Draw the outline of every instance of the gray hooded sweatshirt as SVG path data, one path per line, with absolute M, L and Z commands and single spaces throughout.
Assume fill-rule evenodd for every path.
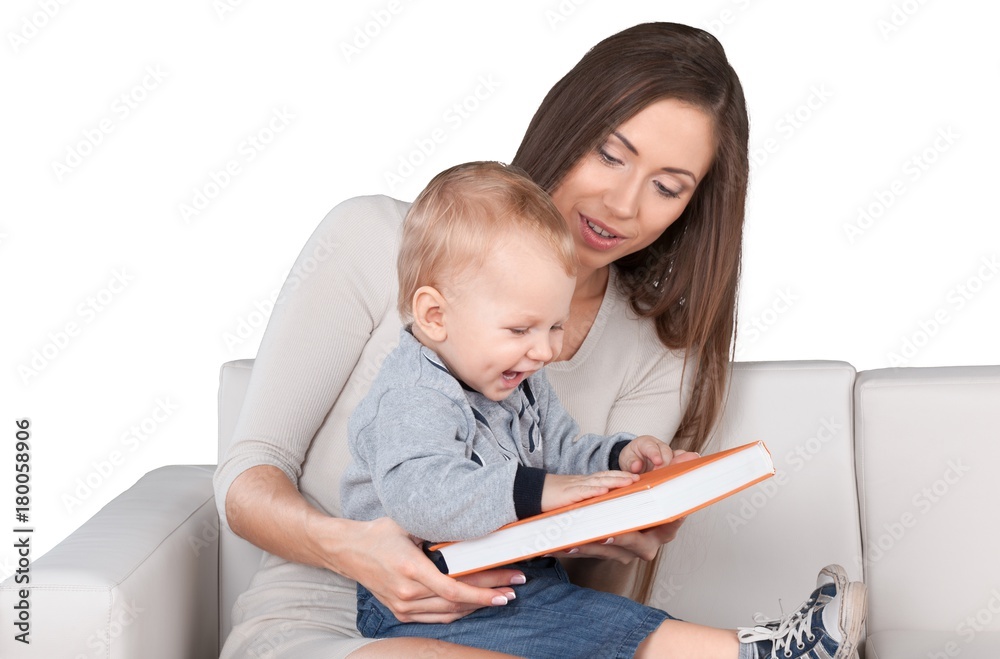
M 561 405 L 542 370 L 529 376 L 505 399 L 496 403 L 454 378 L 434 351 L 422 345 L 404 328 L 398 346 L 386 359 L 370 390 L 349 420 L 349 440 L 352 462 L 345 470 L 340 489 L 343 516 L 366 522 L 387 515 L 416 537 L 435 542 L 463 540 L 482 536 L 510 522 L 541 512 L 541 495 L 546 473 L 587 474 L 618 467 L 618 453 L 636 436 L 625 432 L 610 436 L 579 434 L 579 427 Z

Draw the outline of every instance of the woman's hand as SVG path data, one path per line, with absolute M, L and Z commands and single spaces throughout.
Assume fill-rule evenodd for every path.
M 402 622 L 440 623 L 451 622 L 485 606 L 503 606 L 514 596 L 511 584 L 525 583 L 523 573 L 510 569 L 496 569 L 473 574 L 456 579 L 441 573 L 419 547 L 420 541 L 409 535 L 389 518 L 381 518 L 370 522 L 357 522 L 358 527 L 351 535 L 350 551 L 342 551 L 338 562 L 341 572 L 365 585 Z
M 640 531 L 636 531 L 617 535 L 603 542 L 596 542 L 578 546 L 567 551 L 559 552 L 553 555 L 559 556 L 590 557 L 614 560 L 624 564 L 629 564 L 638 558 L 647 561 L 652 560 L 661 546 L 673 540 L 685 518 L 681 518 L 665 524 Z
M 515 570 L 501 569 L 486 571 L 457 580 L 441 573 L 418 546 L 418 542 L 388 518 L 365 522 L 331 517 L 309 504 L 281 470 L 268 464 L 247 469 L 231 486 L 226 501 L 226 510 L 230 528 L 240 536 L 271 553 L 290 561 L 327 569 L 361 582 L 403 622 L 450 622 L 482 607 L 503 605 L 514 596 L 510 584 L 524 583 L 523 573 Z
M 643 530 L 618 535 L 601 542 L 590 543 L 561 552 L 556 552 L 557 556 L 593 557 L 614 560 L 624 564 L 630 563 L 638 558 L 647 561 L 652 560 L 661 546 L 674 540 L 685 518 L 681 518 L 670 522 Z M 685 462 L 699 457 L 699 453 L 678 450 L 673 452 L 672 463 Z

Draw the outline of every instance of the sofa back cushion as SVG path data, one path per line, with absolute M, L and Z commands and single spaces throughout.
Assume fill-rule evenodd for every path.
M 1000 632 L 1000 514 L 996 511 L 1000 500 L 1000 366 L 878 369 L 860 373 L 855 391 L 857 466 L 864 537 L 866 581 L 870 592 L 869 636 L 893 630 L 919 630 L 947 632 L 941 646 L 925 648 L 939 656 L 971 655 L 990 633 Z
M 861 545 L 853 450 L 852 399 L 855 371 L 849 363 L 822 361 L 735 363 L 725 413 L 711 440 L 707 453 L 761 439 L 769 447 L 777 471 L 773 478 L 689 516 L 676 539 L 664 548 L 650 603 L 684 620 L 726 628 L 753 625 L 752 615 L 758 611 L 772 618 L 795 610 L 813 589 L 818 571 L 829 563 L 841 563 L 855 580 L 861 577 Z

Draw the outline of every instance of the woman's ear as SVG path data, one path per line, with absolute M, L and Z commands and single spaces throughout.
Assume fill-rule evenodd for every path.
M 448 337 L 444 318 L 447 302 L 442 294 L 436 288 L 429 286 L 422 286 L 414 293 L 412 304 L 414 323 L 426 337 L 435 342 L 442 342 Z

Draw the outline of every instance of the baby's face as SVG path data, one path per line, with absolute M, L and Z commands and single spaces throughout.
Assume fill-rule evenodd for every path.
M 467 384 L 492 400 L 504 400 L 527 377 L 557 357 L 561 351 L 563 339 L 563 325 L 569 317 L 570 304 L 575 287 L 575 278 L 566 274 L 562 266 L 543 247 L 512 241 L 502 241 L 480 270 L 470 272 L 450 291 L 444 293 L 449 302 L 444 318 L 447 337 L 437 348 L 448 369 Z

